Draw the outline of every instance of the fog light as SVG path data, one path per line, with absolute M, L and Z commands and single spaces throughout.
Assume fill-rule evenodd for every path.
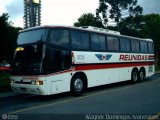
M 35 79 L 34 81 L 33 79 L 31 82 L 32 85 L 35 85 L 36 83 Z

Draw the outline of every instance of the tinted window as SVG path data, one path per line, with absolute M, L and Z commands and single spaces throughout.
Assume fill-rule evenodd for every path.
M 140 48 L 141 52 L 147 52 L 148 51 L 147 46 L 147 42 L 141 41 L 140 44 Z
M 72 44 L 72 48 L 76 49 L 80 49 L 81 47 L 81 37 L 80 32 L 73 31 L 71 32 Z
M 71 53 L 72 52 L 63 50 L 62 53 L 63 65 L 63 69 L 67 69 L 70 68 L 71 64 Z
M 12 73 L 15 74 L 39 74 L 41 71 L 41 63 L 43 51 L 43 45 L 41 44 L 28 44 L 30 45 L 21 46 L 16 48 L 16 51 L 14 60 L 12 66 Z
M 92 34 L 91 37 L 91 48 L 94 50 L 102 50 L 102 51 L 106 50 L 106 47 L 105 36 L 100 35 L 96 34 Z
M 106 49 L 105 36 L 99 36 L 100 48 L 100 50 L 106 50 Z
M 107 46 L 108 50 L 109 50 L 113 51 L 114 49 L 114 42 L 113 37 L 107 36 Z
M 71 32 L 72 44 L 72 48 L 77 49 L 89 49 L 89 35 L 86 33 L 82 33 L 77 31 L 73 31 Z
M 116 37 L 114 37 L 114 49 L 115 51 L 119 51 L 119 39 Z
M 120 38 L 120 41 L 121 51 L 125 52 L 129 52 L 130 50 L 130 40 L 126 38 Z
M 100 50 L 99 40 L 99 36 L 95 34 L 92 34 L 91 37 L 91 48 L 94 50 Z
M 148 50 L 151 54 L 152 53 L 154 52 L 153 48 L 153 44 L 152 43 L 148 43 Z
M 113 51 L 118 51 L 119 49 L 119 39 L 117 37 L 107 36 L 107 46 L 108 50 Z
M 82 33 L 81 35 L 82 45 L 82 49 L 89 49 L 89 35 L 86 33 Z
M 54 49 L 50 47 L 47 47 L 47 51 L 46 49 L 47 53 L 46 51 L 46 56 L 44 60 L 44 65 L 43 63 L 44 67 L 44 71 L 48 73 L 49 72 L 58 71 L 62 70 L 62 60 L 61 51 L 58 49 Z
M 139 52 L 140 50 L 139 41 L 135 40 L 131 40 L 131 48 L 133 52 Z
M 49 38 L 49 42 L 56 45 L 64 47 L 67 47 L 68 49 L 69 45 L 69 34 L 68 30 L 58 29 L 54 29 L 56 30 L 51 30 L 50 33 Z

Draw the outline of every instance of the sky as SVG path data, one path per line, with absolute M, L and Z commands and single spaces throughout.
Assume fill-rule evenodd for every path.
M 73 26 L 73 23 L 77 21 L 77 20 L 82 14 L 90 12 L 91 13 L 95 14 L 95 11 L 98 6 L 99 2 L 99 0 L 41 0 L 42 2 L 42 25 L 50 24 L 61 25 L 66 25 Z M 11 21 L 15 24 L 13 25 L 16 26 L 23 27 L 23 26 L 24 6 L 23 0 L 0 0 L 0 15 L 3 13 L 8 13 L 10 17 L 9 21 Z M 143 14 L 158 13 L 160 14 L 160 0 L 138 0 L 138 4 L 142 6 L 143 8 Z

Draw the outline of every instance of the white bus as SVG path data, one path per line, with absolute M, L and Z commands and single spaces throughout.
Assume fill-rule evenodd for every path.
M 88 88 L 107 84 L 130 80 L 135 83 L 138 81 L 143 81 L 147 77 L 153 75 L 155 71 L 154 60 L 154 54 L 153 41 L 150 39 L 143 39 L 122 35 L 118 32 L 108 30 L 89 26 L 87 27 L 79 27 L 57 26 L 42 26 L 21 31 L 18 36 L 17 45 L 14 58 L 12 65 L 11 78 L 11 87 L 14 92 L 31 94 L 48 95 L 71 91 L 73 93 L 77 95 L 81 94 Z

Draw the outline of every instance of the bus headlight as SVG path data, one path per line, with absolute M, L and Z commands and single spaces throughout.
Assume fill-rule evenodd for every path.
M 33 85 L 43 85 L 43 81 L 37 80 L 32 80 L 31 83 Z
M 11 83 L 15 83 L 15 80 L 11 79 L 10 81 Z
M 36 83 L 36 85 L 43 85 L 43 81 L 41 81 L 37 80 Z

